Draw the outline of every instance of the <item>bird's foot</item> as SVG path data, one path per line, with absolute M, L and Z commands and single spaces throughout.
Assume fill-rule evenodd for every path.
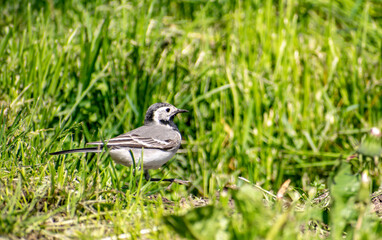
M 165 181 L 167 182 L 180 184 L 184 185 L 188 185 L 192 182 L 186 180 L 176 179 L 167 179 L 155 178 L 151 178 L 148 172 L 148 170 L 145 170 L 144 172 L 144 176 L 147 181 Z
M 178 179 L 168 179 L 154 178 L 150 178 L 149 181 L 164 181 L 172 183 L 182 184 L 183 185 L 187 185 L 191 183 L 190 181 Z

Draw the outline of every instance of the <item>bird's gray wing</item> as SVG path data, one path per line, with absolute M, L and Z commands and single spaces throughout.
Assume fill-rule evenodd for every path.
M 180 134 L 169 130 L 154 126 L 150 127 L 144 126 L 124 134 L 120 135 L 105 142 L 108 147 L 118 146 L 119 147 L 144 148 L 157 149 L 163 149 L 163 150 L 175 148 L 179 146 L 180 142 Z M 104 142 L 101 141 L 86 143 L 89 145 L 104 145 Z

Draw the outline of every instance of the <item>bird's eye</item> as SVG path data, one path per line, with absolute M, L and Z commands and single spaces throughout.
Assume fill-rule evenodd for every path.
M 170 112 L 170 108 L 166 108 L 166 112 Z

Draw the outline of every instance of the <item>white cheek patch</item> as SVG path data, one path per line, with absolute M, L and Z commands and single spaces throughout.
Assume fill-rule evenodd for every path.
M 156 110 L 154 113 L 153 120 L 158 123 L 160 122 L 159 118 L 158 113 Z
M 168 108 L 167 107 L 165 108 L 161 108 L 154 112 L 153 120 L 158 123 L 160 123 L 160 120 L 164 120 L 169 121 L 169 116 L 170 118 L 169 114 L 164 110 Z

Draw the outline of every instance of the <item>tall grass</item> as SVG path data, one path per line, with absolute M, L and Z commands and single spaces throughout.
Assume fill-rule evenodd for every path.
M 234 184 L 241 185 L 237 177 L 242 176 L 265 189 L 277 191 L 286 179 L 292 179 L 292 186 L 306 193 L 313 187 L 318 192 L 327 187 L 326 180 L 334 166 L 354 152 L 362 136 L 373 126 L 381 126 L 382 100 L 382 29 L 379 10 L 382 6 L 378 1 L 325 1 L 321 0 L 245 1 L 42 1 L 19 1 L 1 1 L 0 32 L 0 99 L 1 103 L 0 178 L 1 232 L 15 236 L 76 237 L 129 233 L 134 237 L 140 237 L 144 229 L 154 225 L 161 228 L 149 233 L 152 238 L 172 237 L 171 233 L 160 221 L 170 200 L 175 202 L 171 207 L 176 212 L 181 212 L 184 199 L 189 195 L 216 199 L 216 192 Z M 193 181 L 192 187 L 172 186 L 169 191 L 166 184 L 146 183 L 130 169 L 114 164 L 107 155 L 95 156 L 68 155 L 63 157 L 48 156 L 48 152 L 84 146 L 85 142 L 112 137 L 142 125 L 147 106 L 160 100 L 191 111 L 175 120 L 185 140 L 181 151 L 169 164 L 151 174 L 161 177 L 174 177 Z M 86 223 L 89 228 L 82 228 L 79 223 Z

